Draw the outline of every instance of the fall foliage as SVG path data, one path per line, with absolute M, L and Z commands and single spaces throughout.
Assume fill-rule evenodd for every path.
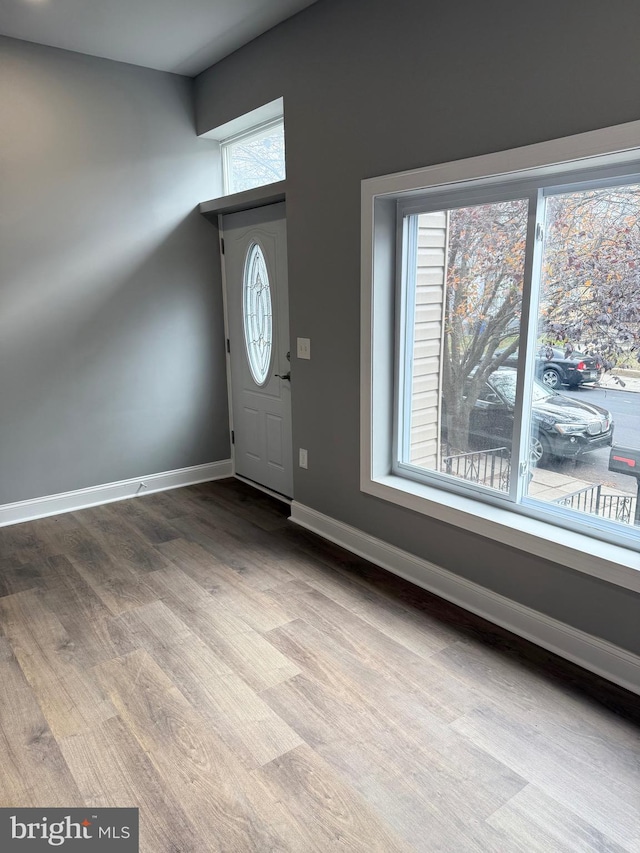
M 636 185 L 598 189 L 549 197 L 547 204 L 542 292 L 540 310 L 540 333 L 546 340 L 568 342 L 577 350 L 600 355 L 613 366 L 624 352 L 637 354 L 640 317 L 640 186 Z

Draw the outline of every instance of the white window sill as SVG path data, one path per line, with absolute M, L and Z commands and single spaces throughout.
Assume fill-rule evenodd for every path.
M 392 475 L 364 481 L 361 485 L 362 491 L 401 506 L 471 532 L 636 592 L 640 592 L 640 552 L 611 544 L 513 511 L 480 502 L 458 494 L 444 492 L 439 489 Z

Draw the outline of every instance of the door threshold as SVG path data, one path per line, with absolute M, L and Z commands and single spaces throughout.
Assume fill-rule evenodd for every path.
M 292 498 L 284 495 L 237 473 L 234 473 L 234 477 L 240 481 L 255 488 L 280 501 L 288 505 L 292 505 Z

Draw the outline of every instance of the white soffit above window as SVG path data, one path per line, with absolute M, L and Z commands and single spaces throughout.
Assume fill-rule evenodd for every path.
M 283 117 L 284 105 L 283 98 L 279 98 L 271 102 L 255 109 L 201 135 L 202 138 L 220 141 L 230 138 L 270 121 Z

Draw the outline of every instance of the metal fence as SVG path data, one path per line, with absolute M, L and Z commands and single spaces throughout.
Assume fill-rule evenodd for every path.
M 634 496 L 602 494 L 602 483 L 592 486 L 586 487 L 561 498 L 557 498 L 553 502 L 559 505 L 594 515 L 629 524 L 633 523 L 635 497 Z
M 508 491 L 511 466 L 510 455 L 506 446 L 487 450 L 446 456 L 442 458 L 442 471 L 455 477 L 503 491 Z M 583 488 L 552 501 L 557 505 L 627 524 L 634 524 L 634 516 L 636 497 L 628 495 L 602 494 L 602 483 Z
M 510 465 L 510 455 L 506 447 L 502 447 L 482 451 L 446 456 L 442 458 L 442 472 L 469 481 L 505 491 L 509 489 Z

